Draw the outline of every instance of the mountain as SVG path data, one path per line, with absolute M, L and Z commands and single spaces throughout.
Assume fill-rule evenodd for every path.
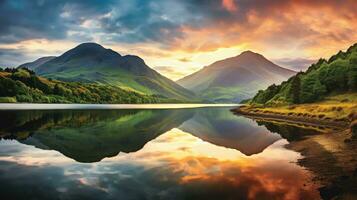
M 50 56 L 46 57 L 43 57 L 36 60 L 32 62 L 25 63 L 18 66 L 18 68 L 25 68 L 25 67 L 32 70 L 36 70 L 37 68 L 38 67 L 43 64 L 55 58 L 55 56 Z
M 160 74 L 146 65 L 143 59 L 137 56 L 129 55 L 122 56 L 118 53 L 110 49 L 106 49 L 100 45 L 95 43 L 83 43 L 59 56 L 39 66 L 35 70 L 35 72 L 42 76 L 55 79 L 66 81 L 93 82 L 118 86 L 125 89 L 134 90 L 143 93 L 160 95 L 165 97 L 183 100 L 191 100 L 195 99 L 195 95 L 191 92 L 165 77 Z
M 269 85 L 273 83 L 278 83 L 295 74 L 295 71 L 289 70 L 281 67 L 271 62 L 261 55 L 250 51 L 246 51 L 237 56 L 216 62 L 196 72 L 177 81 L 177 83 L 186 88 L 197 93 L 197 94 L 203 98 L 217 102 L 239 102 L 244 99 L 251 98 L 258 90 L 266 88 Z
M 329 95 L 340 94 L 344 94 L 348 92 L 357 92 L 357 42 L 345 52 L 341 51 L 327 60 L 321 59 L 316 63 L 311 65 L 306 72 L 300 72 L 286 81 L 279 85 L 271 85 L 266 90 L 260 91 L 254 97 L 251 101 L 251 103 L 276 105 L 281 104 L 289 104 L 310 103 L 318 101 Z

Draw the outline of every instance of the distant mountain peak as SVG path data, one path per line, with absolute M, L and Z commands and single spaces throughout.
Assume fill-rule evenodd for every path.
M 71 50 L 69 51 L 75 51 L 77 53 L 83 52 L 87 54 L 101 53 L 105 52 L 114 54 L 119 55 L 121 55 L 120 54 L 110 49 L 107 49 L 100 45 L 100 44 L 92 42 L 88 42 L 86 43 L 82 43 L 77 46 Z
M 74 48 L 92 48 L 105 49 L 104 47 L 97 43 L 93 42 L 85 42 L 87 43 L 82 43 L 80 44 L 76 47 Z
M 245 55 L 254 54 L 255 55 L 259 53 L 254 52 L 250 50 L 247 50 L 240 53 L 242 54 L 239 55 Z M 260 55 L 261 54 L 259 54 L 259 55 Z
M 245 50 L 247 51 L 244 51 L 240 54 L 237 56 L 235 57 L 238 58 L 244 59 L 242 58 L 255 59 L 253 58 L 258 59 L 262 59 L 269 60 L 267 59 L 262 55 L 258 53 L 254 52 L 250 50 Z

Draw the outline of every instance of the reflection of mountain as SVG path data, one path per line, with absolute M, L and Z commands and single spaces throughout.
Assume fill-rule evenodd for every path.
M 286 124 L 281 124 L 272 122 L 268 122 L 260 120 L 261 121 L 257 121 L 257 123 L 259 126 L 266 127 L 268 130 L 272 132 L 277 133 L 290 142 L 295 141 L 301 140 L 305 137 L 311 135 L 316 135 L 322 133 L 314 129 L 312 129 L 295 126 Z
M 4 138 L 17 139 L 22 143 L 34 146 L 38 148 L 55 150 L 80 162 L 95 162 L 107 157 L 115 156 L 120 152 L 134 152 L 140 150 L 146 143 L 173 128 L 178 128 L 193 135 L 213 144 L 239 150 L 246 155 L 250 155 L 259 153 L 276 141 L 283 137 L 289 141 L 296 140 L 301 136 L 308 134 L 314 134 L 309 130 L 278 124 L 263 122 L 256 123 L 249 119 L 233 115 L 228 108 L 203 108 L 197 109 L 153 110 L 74 110 L 52 111 L 0 111 L 0 136 Z
M 173 128 L 178 126 L 184 121 L 192 116 L 191 113 L 184 110 L 125 110 L 103 111 L 87 111 L 27 111 L 2 113 L 0 121 L 1 133 L 9 133 L 12 135 L 7 137 L 20 139 L 20 142 L 31 145 L 36 146 L 37 148 L 57 150 L 63 154 L 80 162 L 95 162 L 107 157 L 115 156 L 120 152 L 131 152 L 139 150 L 149 141 L 161 134 Z M 30 134 L 32 137 L 27 138 Z
M 192 134 L 204 140 L 217 145 L 229 148 L 233 148 L 238 150 L 246 155 L 250 155 L 259 153 L 282 137 L 277 134 L 270 133 L 265 127 L 259 127 L 249 119 L 241 117 L 238 117 L 234 115 L 226 109 L 198 109 L 194 117 L 182 124 L 179 129 Z

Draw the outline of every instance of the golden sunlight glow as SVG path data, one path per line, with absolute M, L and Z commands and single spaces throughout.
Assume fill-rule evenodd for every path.
M 76 46 L 77 45 L 76 43 L 64 40 L 55 40 L 37 39 L 33 39 L 31 40 L 25 40 L 18 43 L 2 44 L 0 44 L 0 48 L 15 49 L 21 49 L 26 51 L 37 52 L 39 51 L 43 53 L 46 52 L 53 53 L 64 52 Z

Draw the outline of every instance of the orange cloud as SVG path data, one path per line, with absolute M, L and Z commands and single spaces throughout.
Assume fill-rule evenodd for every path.
M 170 46 L 170 51 L 179 50 L 192 53 L 205 52 L 211 52 L 221 48 L 229 48 L 242 45 L 253 50 L 257 51 L 274 59 L 285 57 L 300 57 L 314 59 L 321 57 L 328 57 L 339 50 L 344 49 L 357 42 L 357 33 L 354 31 L 357 27 L 357 14 L 353 11 L 357 9 L 357 5 L 355 2 L 347 1 L 342 5 L 337 4 L 332 1 L 326 3 L 319 1 L 315 2 L 305 1 L 277 1 L 281 3 L 267 4 L 257 7 L 251 7 L 247 8 L 242 6 L 240 13 L 233 13 L 229 16 L 224 18 L 213 18 L 211 22 L 201 26 L 196 27 L 188 26 L 182 26 L 180 31 L 183 33 L 184 37 L 173 40 Z M 227 9 L 233 10 L 235 7 L 234 1 L 222 1 L 222 6 Z
M 234 1 L 235 0 L 222 0 L 222 6 L 226 9 L 231 12 L 236 11 L 237 11 L 237 7 Z

